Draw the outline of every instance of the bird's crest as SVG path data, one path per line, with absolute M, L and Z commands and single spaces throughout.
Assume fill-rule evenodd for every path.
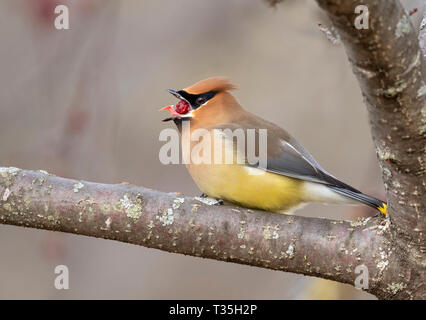
M 224 77 L 212 77 L 200 81 L 196 83 L 191 86 L 184 89 L 187 93 L 194 94 L 199 94 L 212 91 L 216 91 L 219 92 L 224 91 L 235 90 L 237 87 L 233 84 L 230 81 L 230 80 Z

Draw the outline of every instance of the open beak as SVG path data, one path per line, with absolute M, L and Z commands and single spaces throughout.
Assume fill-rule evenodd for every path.
M 183 97 L 175 90 L 171 89 L 167 89 L 167 91 L 178 99 L 183 99 Z
M 186 114 L 180 114 L 176 112 L 173 105 L 169 105 L 167 106 L 162 108 L 158 111 L 168 110 L 171 114 L 173 116 L 162 120 L 164 122 L 176 119 L 184 118 L 193 117 L 192 112 L 190 112 Z M 167 89 L 167 91 L 178 99 L 181 100 L 185 100 L 186 102 L 186 99 L 181 96 L 178 92 L 178 91 L 171 89 Z
M 179 114 L 174 110 L 174 106 L 173 105 L 169 105 L 164 107 L 160 109 L 159 110 L 159 111 L 163 111 L 165 110 L 169 111 L 172 115 L 173 116 L 162 120 L 164 122 L 171 121 L 169 120 L 174 120 Z
M 162 120 L 164 122 L 171 121 L 169 120 L 174 120 L 179 114 L 175 111 L 173 107 L 174 107 L 173 105 L 169 105 L 164 107 L 160 109 L 158 110 L 160 111 L 162 111 L 166 110 L 170 112 L 173 116 Z
M 167 110 L 169 111 L 173 114 L 177 115 L 178 114 L 174 111 L 173 107 L 175 106 L 171 105 L 167 105 L 169 106 L 166 106 L 158 110 L 161 111 Z
M 166 122 L 176 119 L 176 117 L 169 117 L 164 119 L 161 121 Z

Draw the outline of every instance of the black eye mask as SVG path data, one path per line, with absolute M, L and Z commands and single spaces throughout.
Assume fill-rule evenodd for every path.
M 196 95 L 194 94 L 190 94 L 184 91 L 185 90 L 181 90 L 177 92 L 180 96 L 190 103 L 191 107 L 194 109 L 196 109 L 207 102 L 209 100 L 214 97 L 217 93 L 216 91 L 212 91 L 205 93 Z

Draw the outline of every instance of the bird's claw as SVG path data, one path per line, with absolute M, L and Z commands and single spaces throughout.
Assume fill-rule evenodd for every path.
M 214 205 L 224 205 L 224 200 L 222 199 L 216 199 L 217 201 L 218 202 Z
M 206 195 L 203 194 L 199 197 L 195 197 L 195 199 L 205 204 L 210 205 L 223 205 L 224 203 L 225 202 L 221 199 L 217 199 L 209 197 Z

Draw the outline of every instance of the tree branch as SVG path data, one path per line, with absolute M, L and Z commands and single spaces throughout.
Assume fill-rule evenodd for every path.
M 11 168 L 0 168 L 0 223 L 74 233 L 126 242 L 167 251 L 316 276 L 351 284 L 358 275 L 353 271 L 357 265 L 366 264 L 369 272 L 369 292 L 381 298 L 425 298 L 425 269 L 424 254 L 426 247 L 423 236 L 425 228 L 425 156 L 426 114 L 425 107 L 426 91 L 423 58 L 416 32 L 398 1 L 384 0 L 361 1 L 369 10 L 369 29 L 359 30 L 354 27 L 355 7 L 360 1 L 340 0 L 316 0 L 329 15 L 345 47 L 368 107 L 373 136 L 387 191 L 389 219 L 371 218 L 350 222 L 282 215 L 227 206 L 208 206 L 195 199 L 127 185 L 106 185 L 58 178 L 43 172 L 24 171 Z M 276 4 L 280 0 L 267 0 Z
M 425 225 L 424 215 L 426 204 L 424 175 L 425 177 L 426 98 L 425 74 L 422 74 L 424 60 L 418 43 L 417 32 L 412 26 L 406 13 L 398 1 L 381 0 L 377 1 L 362 1 L 369 8 L 369 29 L 359 30 L 354 27 L 355 9 L 360 1 L 316 0 L 328 14 L 339 33 L 344 44 L 350 61 L 360 84 L 363 96 L 368 108 L 373 138 L 382 170 L 387 196 L 392 229 L 397 239 L 405 238 L 414 246 L 412 254 L 419 259 L 426 248 L 423 236 Z M 404 251 L 407 244 L 403 242 Z
M 423 52 L 423 59 L 426 59 L 426 4 L 424 7 L 423 13 L 423 17 L 420 26 L 419 38 L 420 42 L 420 46 Z
M 0 168 L 0 223 L 42 229 L 65 232 L 120 241 L 178 253 L 321 277 L 353 285 L 357 275 L 354 270 L 357 265 L 365 264 L 368 268 L 370 279 L 368 292 L 383 297 L 390 294 L 385 282 L 400 266 L 393 255 L 388 239 L 388 220 L 377 218 L 360 219 L 353 222 L 291 216 L 251 210 L 239 207 L 206 205 L 196 198 L 188 198 L 176 193 L 164 193 L 131 185 L 120 184 L 112 185 L 71 180 L 57 177 L 42 171 L 26 171 L 13 168 Z

